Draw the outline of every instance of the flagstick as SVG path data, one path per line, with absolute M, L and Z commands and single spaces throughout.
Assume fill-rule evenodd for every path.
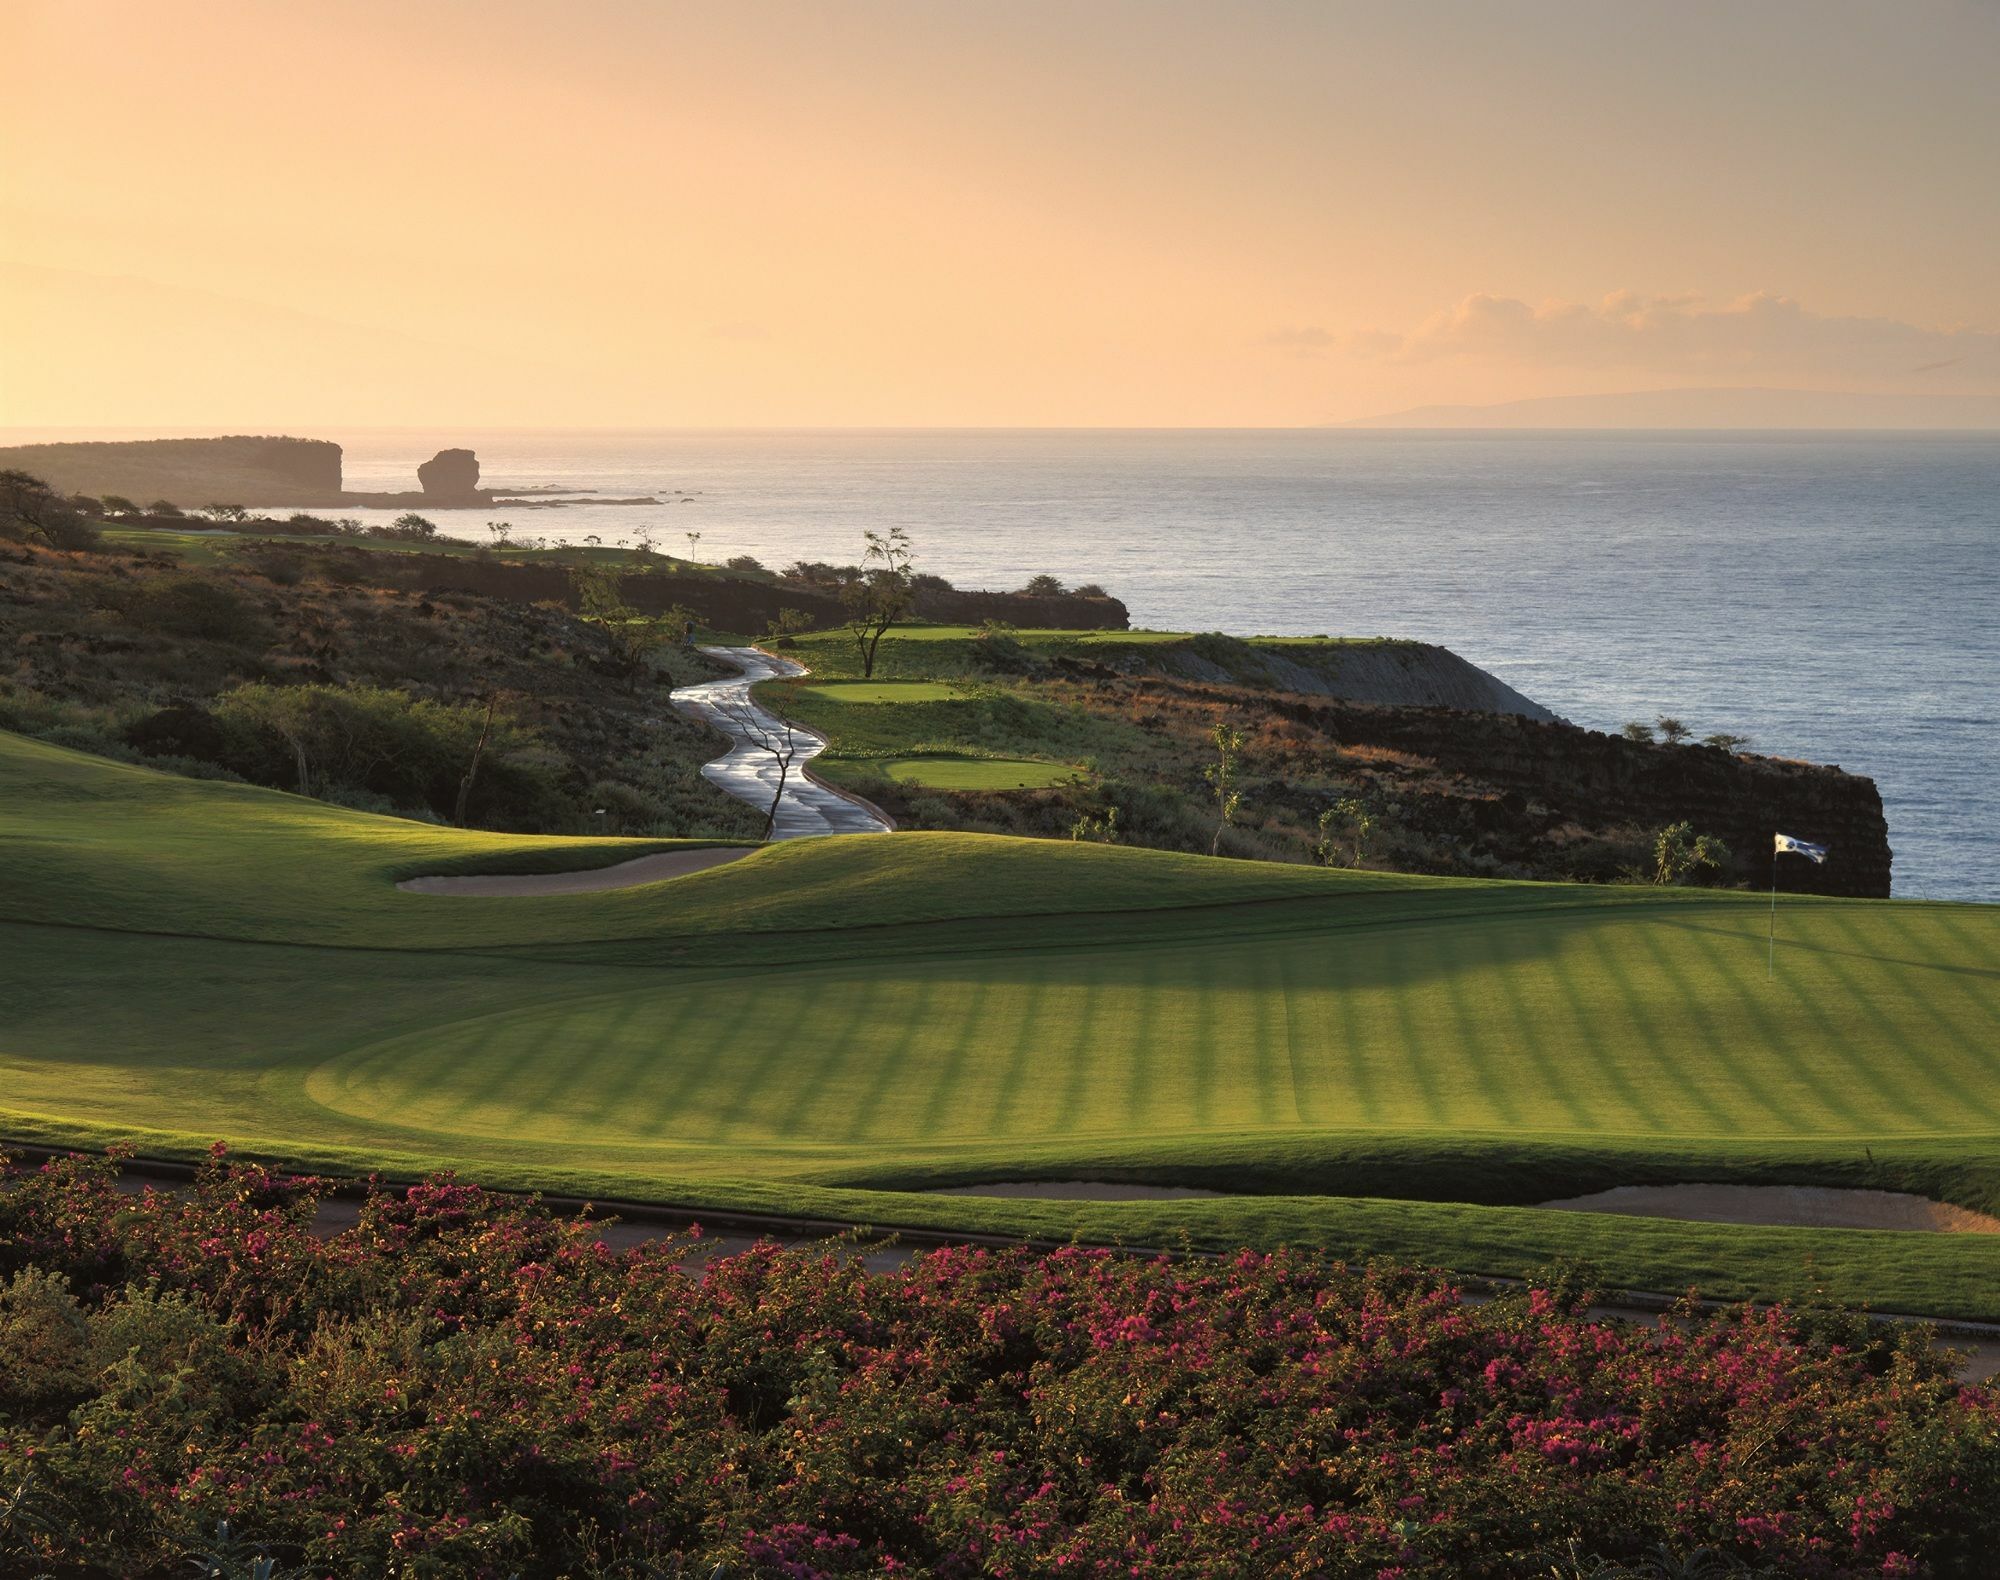
M 1774 847 L 1772 859 L 1770 930 L 1767 963 L 1767 980 L 1774 980 L 1775 966 L 1776 865 L 1777 861 L 1777 852 Z

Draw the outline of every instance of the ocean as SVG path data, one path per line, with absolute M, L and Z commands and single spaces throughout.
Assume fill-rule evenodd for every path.
M 747 553 L 776 568 L 797 559 L 858 560 L 864 530 L 904 527 L 924 568 L 965 586 L 1015 588 L 1036 572 L 1102 585 L 1129 604 L 1135 626 L 1258 634 L 1398 635 L 1443 644 L 1576 723 L 1600 730 L 1669 713 L 1697 731 L 1747 734 L 1758 752 L 1838 765 L 1876 780 L 1886 804 L 1898 897 L 1997 901 L 2000 890 L 2000 435 L 1484 433 L 1317 431 L 376 432 L 340 432 L 350 489 L 415 488 L 414 466 L 447 443 L 476 449 L 489 485 L 565 484 L 662 498 L 660 507 L 584 505 L 502 511 L 518 535 L 631 542 L 644 530 L 662 551 L 714 560 Z M 437 512 L 445 532 L 484 541 L 484 514 Z

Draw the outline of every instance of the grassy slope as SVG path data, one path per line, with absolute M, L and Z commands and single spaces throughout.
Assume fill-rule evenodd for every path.
M 520 839 L 397 823 L 261 790 L 179 780 L 0 735 L 0 1129 L 22 1137 L 137 1138 L 151 1151 L 191 1150 L 217 1135 L 321 1167 L 465 1167 L 487 1180 L 615 1195 L 1155 1243 L 1303 1240 L 1505 1274 L 1568 1251 L 1636 1286 L 1795 1294 L 1816 1284 L 1888 1307 L 2000 1318 L 2000 1240 L 1673 1225 L 1371 1195 L 1518 1203 L 1629 1179 L 1816 1179 L 1919 1189 L 1999 1208 L 2000 910 L 1902 903 L 1787 902 L 1777 983 L 1764 981 L 1764 914 L 1754 896 L 1411 879 L 948 834 L 795 843 L 670 885 L 565 899 L 481 901 L 401 894 L 392 880 L 418 872 L 590 864 L 657 845 Z M 991 1177 L 1165 1178 L 1265 1193 L 1236 1200 L 1089 1206 L 908 1196 L 897 1189 Z

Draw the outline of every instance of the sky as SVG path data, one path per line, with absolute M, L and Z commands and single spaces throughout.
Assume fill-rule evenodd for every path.
M 2000 381 L 2000 0 L 822 0 L 0 0 L 0 427 L 304 430 L 317 426 L 1292 426 L 1340 422 L 1414 406 L 1726 385 L 1987 399 Z

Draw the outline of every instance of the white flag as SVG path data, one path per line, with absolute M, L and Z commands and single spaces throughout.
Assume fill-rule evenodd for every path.
M 1775 835 L 1774 855 L 1788 853 L 1802 856 L 1816 863 L 1824 863 L 1828 853 L 1828 846 L 1808 842 L 1780 833 Z

